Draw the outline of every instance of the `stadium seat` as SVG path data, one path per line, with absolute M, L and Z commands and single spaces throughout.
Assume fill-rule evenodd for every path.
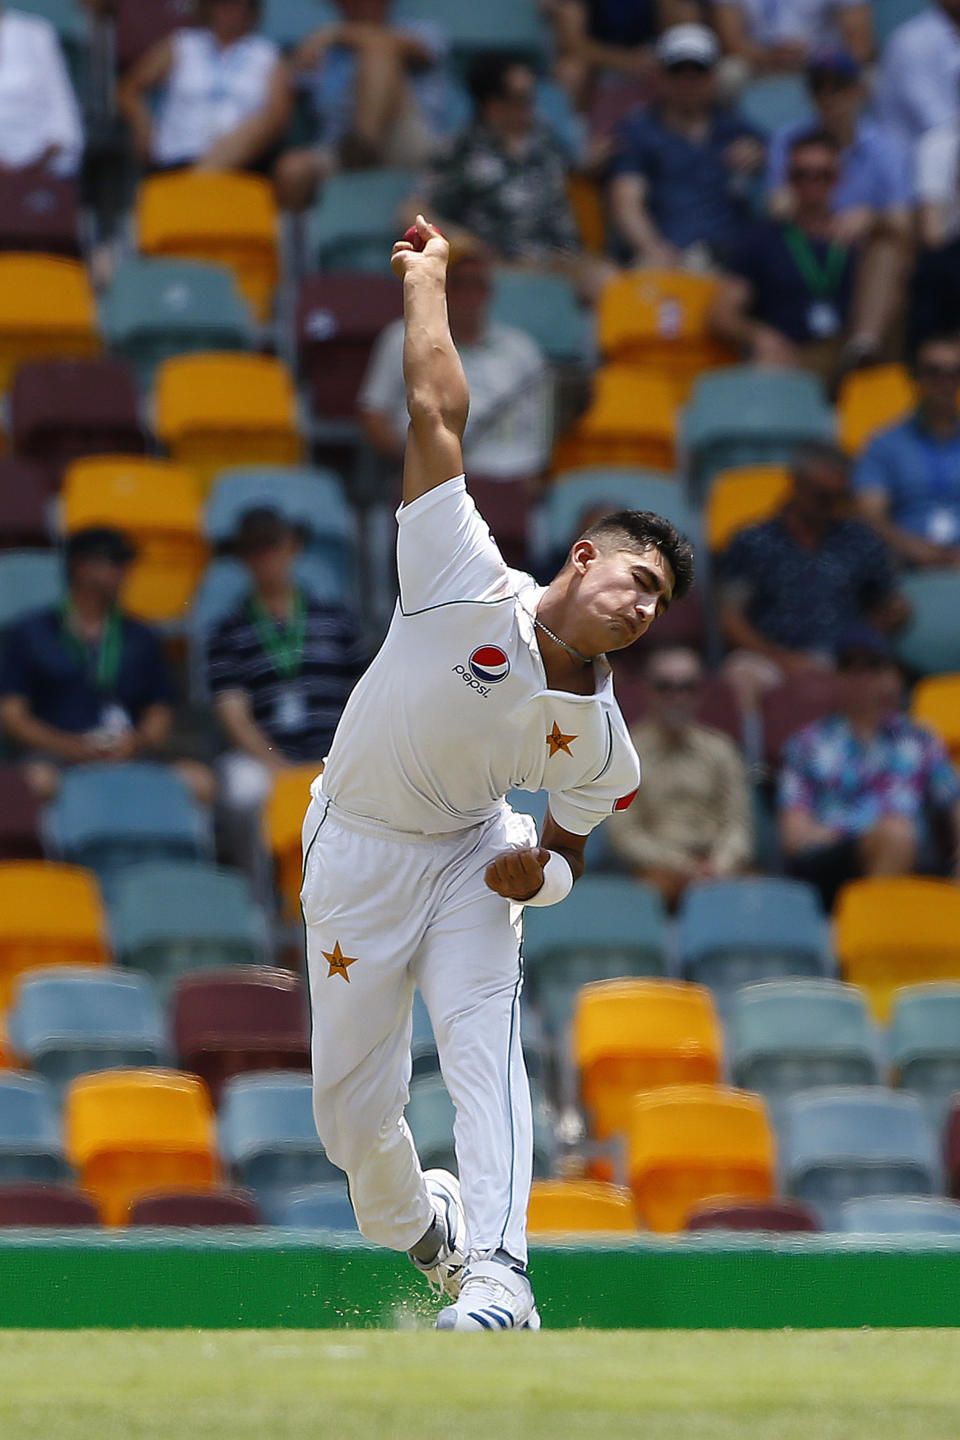
M 277 1201 L 275 1224 L 285 1227 L 318 1229 L 354 1235 L 359 1233 L 346 1184 L 341 1181 L 314 1184 L 295 1188 L 287 1192 Z
M 0 862 L 12 860 L 39 860 L 43 853 L 40 831 L 40 817 L 38 801 L 26 780 L 20 767 L 13 764 L 0 764 L 0 794 L 2 801 L 0 808 Z
M 91 525 L 111 525 L 127 533 L 138 550 L 124 587 L 123 600 L 126 610 L 147 622 L 183 624 L 208 556 L 202 533 L 201 499 L 197 480 L 188 468 L 167 461 L 133 455 L 76 460 L 65 473 L 61 515 L 67 534 Z
M 289 50 L 318 28 L 337 24 L 341 19 L 341 13 L 333 0 L 263 0 L 257 27 L 258 32 L 270 38 L 283 50 Z
M 960 1096 L 955 1096 L 951 1102 L 943 1134 L 943 1149 L 947 1175 L 947 1188 L 949 1195 L 960 1201 Z
M 124 71 L 154 45 L 168 36 L 173 30 L 192 24 L 195 18 L 195 0 L 114 0 L 114 41 L 117 69 Z
M 705 496 L 714 474 L 738 466 L 787 463 L 798 444 L 809 439 L 833 440 L 833 416 L 817 380 L 810 372 L 736 366 L 705 374 L 697 380 L 681 421 L 682 446 L 688 457 L 690 489 L 695 498 Z
M 864 989 L 877 1021 L 887 1022 L 894 991 L 900 986 L 931 981 L 960 981 L 960 888 L 946 880 L 915 876 L 866 878 L 848 883 L 840 892 L 834 912 L 834 942 L 844 978 Z
M 36 1227 L 62 1229 L 100 1225 L 100 1217 L 95 1204 L 86 1194 L 69 1186 L 36 1181 L 19 1184 L 0 1183 L 0 1227 Z
M 822 1228 L 811 1208 L 797 1201 L 785 1200 L 733 1200 L 721 1199 L 706 1202 L 694 1208 L 688 1215 L 685 1227 L 686 1231 L 718 1230 L 784 1233 L 801 1232 L 817 1232 Z
M 639 638 L 624 656 L 622 669 L 641 669 L 647 656 L 655 650 L 677 646 L 694 649 L 703 655 L 708 643 L 708 625 L 705 587 L 695 583 L 690 590 L 681 600 L 674 602 L 658 616 L 656 625 Z M 712 693 L 715 689 L 714 677 L 710 677 L 707 683 Z M 738 716 L 738 737 L 742 729 L 742 717 Z
M 32 167 L 25 171 L 5 170 L 0 175 L 0 251 L 32 252 L 77 257 L 81 254 L 79 190 L 75 181 L 56 177 L 48 173 L 38 173 Z
M 588 982 L 621 977 L 664 974 L 667 967 L 666 922 L 659 894 L 652 888 L 626 877 L 587 874 L 577 885 L 562 907 L 527 908 L 524 915 L 523 952 L 530 990 L 543 1015 L 548 1034 L 565 1038 L 579 988 Z
M 834 713 L 839 708 L 840 690 L 835 673 L 829 670 L 814 670 L 784 678 L 776 687 L 765 694 L 761 703 L 761 717 L 765 760 L 774 770 L 781 764 L 785 745 L 798 731 L 814 721 Z
M 121 263 L 100 308 L 105 339 L 112 353 L 122 356 L 134 367 L 142 392 L 150 391 L 158 365 L 172 357 L 190 353 L 252 349 L 253 329 L 250 309 L 238 290 L 234 274 L 227 266 L 184 260 L 150 259 L 133 256 Z
M 159 1193 L 140 1196 L 132 1202 L 129 1209 L 128 1224 L 132 1226 L 149 1226 L 203 1228 L 217 1227 L 256 1226 L 264 1223 L 254 1196 L 245 1190 L 219 1187 L 208 1191 L 184 1191 L 166 1190 Z
M 68 1154 L 85 1188 L 96 1197 L 104 1224 L 116 1226 L 128 1224 L 131 1201 L 162 1189 L 209 1190 L 220 1180 L 213 1112 L 206 1089 L 196 1076 L 160 1068 L 115 1070 L 82 1076 L 72 1082 L 65 1099 L 64 1118 Z
M 52 551 L 14 551 L 0 554 L 0 631 L 33 610 L 55 605 L 61 600 L 64 587 L 63 573 L 59 555 Z
M 523 330 L 537 343 L 548 361 L 555 365 L 584 365 L 589 357 L 590 345 L 587 316 L 578 303 L 573 285 L 562 276 L 506 269 L 495 270 L 489 317 L 495 322 Z
M 775 1142 L 763 1101 L 759 1097 L 722 1086 L 688 1085 L 665 1087 L 635 1096 L 628 1139 L 628 1163 L 630 1184 L 641 1221 L 654 1231 L 671 1233 L 681 1230 L 693 1208 L 709 1198 L 734 1195 L 768 1201 L 774 1193 Z
M 331 1182 L 343 1183 L 343 1173 L 327 1158 L 313 1122 L 311 1077 L 287 1072 L 256 1072 L 234 1077 L 225 1084 L 219 1115 L 220 1150 L 229 1165 L 237 1182 L 254 1192 L 267 1223 L 275 1223 L 286 1192 L 308 1183 Z
M 413 170 L 385 168 L 342 172 L 331 176 L 324 184 L 318 201 L 306 217 L 309 259 L 324 271 L 372 271 L 385 276 L 389 274 L 389 261 L 393 244 L 402 230 L 400 215 L 401 206 L 414 193 L 417 175 Z
M 112 881 L 123 869 L 150 859 L 203 859 L 210 853 L 211 841 L 208 817 L 191 798 L 177 773 L 158 763 L 128 762 L 121 764 L 88 765 L 65 773 L 59 794 L 46 812 L 46 833 L 53 852 L 72 862 L 89 866 L 103 879 Z
M 639 269 L 624 272 L 606 283 L 597 310 L 598 344 L 605 359 L 652 369 L 671 381 L 678 404 L 686 401 L 693 381 L 706 370 L 733 363 L 736 354 L 710 338 L 706 317 L 717 291 L 717 278 L 689 272 Z
M 731 687 L 721 675 L 706 675 L 702 701 L 698 716 L 699 721 L 723 732 L 738 746 L 743 746 L 743 716 Z M 615 670 L 615 690 L 621 710 L 631 727 L 646 714 L 650 701 L 643 672 L 631 664 L 629 658 L 625 657 Z M 672 608 L 656 622 L 659 627 L 671 613 Z
M 264 922 L 251 897 L 248 880 L 237 872 L 188 861 L 159 860 L 139 863 L 118 875 L 110 895 L 110 927 L 118 959 L 125 965 L 150 974 L 162 995 L 166 995 L 180 976 L 193 971 L 264 963 L 267 942 Z M 177 896 L 175 906 L 168 901 L 171 895 Z
M 23 549 L 47 549 L 51 542 L 50 508 L 51 504 L 48 479 L 44 469 L 35 462 L 14 457 L 2 457 L 0 461 L 0 550 Z
M 889 1042 L 890 1057 L 894 1083 L 911 1092 L 924 1104 L 931 1122 L 937 1131 L 941 1129 L 953 1095 L 960 1092 L 960 983 L 918 985 L 901 988 L 894 993 Z
M 758 983 L 741 988 L 733 996 L 727 1030 L 731 1079 L 737 1086 L 763 1095 L 775 1117 L 787 1096 L 801 1090 L 824 1085 L 881 1083 L 880 1042 L 861 991 L 834 981 L 808 979 Z
M 161 365 L 156 377 L 155 404 L 157 434 L 175 459 L 193 468 L 206 491 L 215 473 L 231 465 L 244 464 L 290 465 L 301 462 L 302 444 L 298 430 L 296 398 L 291 377 L 281 361 L 269 356 L 234 353 L 208 353 L 170 359 Z
M 668 475 L 644 472 L 632 467 L 611 465 L 568 470 L 559 473 L 545 494 L 537 515 L 535 547 L 543 563 L 563 556 L 583 529 L 585 517 L 625 508 L 654 510 L 675 524 L 697 544 L 701 537 L 700 515 L 688 504 L 681 485 Z
M 0 255 L 0 395 L 7 391 L 18 366 L 29 361 L 47 358 L 86 358 L 99 353 L 100 343 L 93 293 L 86 271 L 79 261 L 55 256 L 8 253 Z
M 581 1100 L 590 1120 L 591 1133 L 600 1141 L 626 1133 L 630 1124 L 634 1094 L 666 1085 L 716 1083 L 721 1079 L 723 1036 L 710 993 L 702 986 L 662 979 L 605 980 L 585 985 L 578 993 L 573 1028 L 573 1054 L 579 1071 Z
M 172 1025 L 177 1054 L 183 1068 L 199 1075 L 207 1085 L 216 1106 L 227 1078 L 253 1070 L 310 1070 L 310 1022 L 308 1001 L 302 981 L 288 971 L 267 967 L 248 966 L 181 977 L 172 1002 Z
M 405 1114 L 423 1169 L 440 1168 L 458 1173 L 454 1136 L 454 1106 L 441 1076 L 435 1073 L 417 1076 L 411 1080 Z M 552 1177 L 556 1156 L 556 1139 L 551 1118 L 537 1086 L 530 1085 L 533 1114 L 533 1174 L 536 1179 Z
M 747 83 L 739 94 L 738 107 L 745 121 L 755 127 L 766 137 L 770 137 L 778 130 L 802 122 L 816 123 L 816 116 L 811 103 L 809 90 L 800 74 L 762 76 Z
M 783 465 L 750 465 L 727 469 L 715 475 L 706 498 L 705 509 L 705 524 L 707 543 L 711 553 L 718 554 L 725 550 L 738 532 L 747 527 L 766 520 L 779 510 L 789 496 L 791 483 L 787 467 Z
M 656 369 L 643 369 L 619 362 L 604 365 L 594 373 L 592 398 L 588 408 L 575 425 L 557 444 L 554 465 L 563 469 L 590 466 L 637 466 L 669 470 L 675 465 L 677 434 L 677 401 L 672 383 Z
M 923 0 L 873 0 L 872 9 L 873 27 L 878 50 L 883 46 L 894 29 L 920 12 L 924 7 Z
M 940 1188 L 940 1167 L 934 1135 L 916 1098 L 879 1087 L 823 1088 L 795 1095 L 786 1101 L 780 1132 L 783 1183 L 787 1193 L 816 1207 L 825 1229 L 838 1227 L 842 1202 L 855 1197 L 901 1194 L 936 1194 Z
M 449 39 L 455 60 L 464 64 L 477 53 L 499 51 L 526 56 L 538 69 L 545 69 L 549 51 L 549 33 L 534 0 L 487 0 L 481 8 L 470 0 L 398 0 L 393 21 L 431 21 L 444 30 Z
M 839 1227 L 843 1232 L 865 1234 L 925 1234 L 960 1235 L 960 1204 L 949 1199 L 927 1196 L 888 1196 L 876 1195 L 847 1200 L 841 1205 Z
M 722 1012 L 727 1010 L 734 989 L 755 981 L 793 976 L 824 976 L 830 968 L 827 927 L 815 889 L 804 882 L 771 877 L 742 878 L 702 882 L 689 886 L 681 903 L 677 932 L 678 951 L 683 974 L 714 989 Z
M 479 511 L 491 532 L 508 566 L 525 571 L 530 569 L 529 548 L 531 524 L 533 484 L 526 478 L 508 479 L 488 478 L 470 473 L 470 491 Z
M 264 839 L 268 850 L 274 858 L 284 919 L 295 920 L 300 917 L 300 892 L 302 881 L 302 830 L 305 812 L 310 800 L 310 787 L 318 772 L 318 764 L 287 766 L 275 776 L 272 791 L 264 809 L 263 818 Z
M 57 1182 L 68 1178 L 68 1168 L 64 1154 L 60 1123 L 53 1098 L 46 1084 L 39 1077 L 4 1070 L 0 1075 L 0 1183 L 19 1182 Z
M 269 180 L 249 173 L 186 170 L 151 176 L 142 182 L 137 196 L 135 221 L 139 251 L 148 256 L 201 260 L 227 265 L 235 274 L 239 288 L 259 321 L 270 319 L 278 274 L 278 214 Z
M 19 1056 L 49 1084 L 58 1099 L 77 1075 L 117 1068 L 165 1065 L 169 1059 L 164 1019 L 149 980 L 145 976 L 71 968 L 56 968 L 20 977 L 8 1019 L 9 1038 Z
M 632 1196 L 628 1189 L 605 1182 L 581 1180 L 541 1180 L 533 1182 L 528 1209 L 527 1228 L 531 1235 L 556 1234 L 590 1234 L 600 1232 L 636 1232 Z
M 960 573 L 955 569 L 906 572 L 899 585 L 911 612 L 906 624 L 894 639 L 894 647 L 899 659 L 908 670 L 922 674 L 960 672 L 960 628 L 954 623 L 960 601 Z
M 911 717 L 915 722 L 928 728 L 938 735 L 949 752 L 955 764 L 960 763 L 960 674 L 926 677 L 915 684 L 911 698 Z
M 39 861 L 7 861 L 0 864 L 0 1014 L 8 1008 L 17 976 L 30 969 L 60 965 L 99 966 L 110 963 L 106 919 L 95 876 L 85 869 Z
M 19 367 L 9 397 L 12 444 L 18 455 L 42 463 L 51 488 L 58 488 L 69 463 L 86 456 L 103 456 L 116 453 L 141 455 L 145 448 L 145 434 L 138 415 L 138 400 L 134 375 L 124 361 L 103 357 L 83 360 L 44 360 Z
M 339 574 L 345 591 L 355 582 L 357 528 L 355 516 L 344 497 L 342 484 L 334 471 L 291 466 L 284 467 L 245 466 L 222 471 L 216 477 L 205 507 L 204 528 L 211 545 L 219 549 L 229 546 L 245 511 L 261 504 L 279 510 L 302 531 L 309 552 L 328 562 Z
M 304 284 L 298 298 L 296 319 L 299 374 L 306 385 L 314 413 L 328 419 L 355 419 L 357 398 L 374 343 L 382 330 L 402 314 L 402 291 L 399 281 L 391 275 L 382 276 L 365 272 L 353 273 L 345 270 L 333 274 L 310 277 Z
M 852 456 L 857 456 L 878 432 L 902 419 L 912 410 L 916 399 L 914 385 L 906 368 L 899 364 L 886 364 L 849 372 L 841 382 L 837 404 L 837 419 L 839 439 L 843 449 Z

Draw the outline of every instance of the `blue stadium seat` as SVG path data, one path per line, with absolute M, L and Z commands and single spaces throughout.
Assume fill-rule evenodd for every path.
M 893 30 L 919 13 L 924 7 L 924 0 L 872 0 L 873 24 L 878 51 L 881 49 Z
M 941 1190 L 941 1168 L 936 1140 L 920 1104 L 914 1097 L 875 1086 L 814 1089 L 786 1100 L 780 1130 L 780 1151 L 783 1186 L 787 1193 L 816 1207 L 827 1230 L 838 1228 L 842 1201 L 859 1197 L 878 1195 L 931 1195 Z
M 880 1084 L 880 1041 L 861 990 L 835 981 L 806 979 L 752 984 L 739 989 L 732 998 L 727 1034 L 731 1080 L 739 1088 L 761 1093 L 776 1114 L 789 1095 L 815 1086 Z
M 263 0 L 257 30 L 271 39 L 283 50 L 289 50 L 298 44 L 316 29 L 342 23 L 341 13 L 331 0 Z
M 50 1086 L 53 1093 L 61 1098 L 68 1084 L 79 1075 L 124 1066 L 162 1066 L 171 1063 L 162 1013 L 149 978 L 139 975 L 66 967 L 46 970 L 21 980 L 7 1021 L 11 1045 Z
M 738 107 L 742 117 L 768 137 L 780 129 L 801 122 L 815 122 L 816 116 L 805 81 L 801 75 L 774 75 L 753 80 L 746 85 L 740 94 Z
M 548 797 L 546 791 L 531 792 L 516 789 L 510 791 L 506 797 L 512 809 L 517 812 L 528 815 L 535 821 L 539 835 L 546 814 Z M 585 854 L 587 870 L 591 872 L 615 868 L 609 845 L 605 826 L 601 825 L 594 830 L 587 839 Z
M 191 798 L 183 782 L 173 770 L 156 763 L 134 762 L 116 765 L 89 765 L 66 772 L 58 795 L 44 816 L 46 838 L 53 852 L 67 861 L 94 869 L 104 885 L 109 884 L 121 870 L 149 859 L 204 859 L 211 851 L 209 820 Z
M 224 266 L 184 260 L 129 257 L 119 266 L 111 287 L 101 304 L 101 322 L 109 350 L 126 358 L 135 367 L 141 391 L 151 390 L 157 366 L 171 357 L 187 353 L 247 349 L 253 345 L 253 320 L 246 302 L 240 294 L 233 271 Z
M 339 573 L 344 591 L 354 583 L 357 530 L 354 514 L 343 494 L 342 486 L 335 472 L 304 467 L 272 467 L 251 466 L 232 468 L 219 473 L 207 499 L 204 520 L 206 535 L 213 546 L 222 547 L 230 542 L 244 512 L 257 506 L 269 506 L 281 512 L 304 532 L 309 550 Z
M 712 987 L 722 1012 L 727 1013 L 734 989 L 751 982 L 791 976 L 826 977 L 833 969 L 829 956 L 827 924 L 815 889 L 806 882 L 775 878 L 742 878 L 703 882 L 688 887 L 678 917 L 678 950 L 683 976 Z
M 313 1122 L 311 1077 L 295 1073 L 261 1071 L 231 1078 L 224 1088 L 219 1117 L 220 1151 L 238 1183 L 254 1192 L 268 1223 L 277 1223 L 287 1192 L 309 1183 L 343 1183 L 343 1174 L 327 1157 Z
M 955 622 L 960 609 L 960 572 L 953 570 L 932 570 L 905 573 L 901 581 L 901 589 L 911 609 L 910 619 L 894 640 L 897 656 L 909 670 L 925 674 L 954 672 L 960 669 L 960 627 Z
M 861 1197 L 845 1201 L 840 1208 L 840 1229 L 846 1233 L 890 1234 L 923 1233 L 928 1234 L 960 1234 L 960 1203 L 940 1197 L 895 1195 Z
M 890 1059 L 896 1083 L 916 1096 L 924 1106 L 935 1129 L 941 1129 L 953 1096 L 960 1091 L 960 984 L 933 983 L 904 987 L 895 993 L 889 1040 Z
M 466 64 L 478 52 L 501 51 L 523 55 L 540 69 L 545 69 L 550 46 L 548 31 L 535 0 L 485 0 L 481 5 L 472 0 L 398 0 L 393 12 L 394 24 L 406 20 L 433 21 L 442 29 L 450 42 L 455 60 Z
M 32 610 L 54 605 L 62 598 L 64 584 L 62 568 L 59 555 L 53 551 L 12 551 L 0 555 L 0 629 L 5 628 Z
M 669 476 L 627 467 L 591 468 L 567 471 L 558 475 L 544 497 L 536 518 L 534 549 L 544 561 L 566 551 L 582 527 L 582 519 L 586 512 L 599 507 L 645 509 L 656 511 L 676 525 L 698 546 L 702 538 L 702 523 L 699 515 L 691 506 L 681 484 Z
M 247 879 L 237 872 L 194 863 L 158 861 L 139 865 L 118 876 L 110 896 L 109 911 L 111 934 L 118 959 L 127 966 L 146 972 L 154 979 L 163 995 L 167 995 L 178 977 L 186 972 L 239 964 L 263 964 L 267 957 L 266 921 L 252 899 Z
M 359 1234 L 346 1183 L 328 1182 L 299 1187 L 288 1192 L 278 1200 L 275 1223 L 284 1227 L 318 1229 L 353 1235 Z
M 458 1174 L 454 1139 L 454 1106 L 441 1076 L 437 1073 L 429 1073 L 411 1079 L 405 1117 L 412 1133 L 423 1169 L 442 1168 Z M 531 1097 L 533 1112 L 533 1171 L 535 1178 L 549 1178 L 553 1173 L 558 1146 L 552 1118 L 539 1087 L 531 1082 Z
M 556 364 L 582 365 L 588 361 L 591 346 L 588 317 L 578 304 L 572 284 L 561 276 L 498 270 L 495 275 L 490 314 L 494 321 L 523 330 L 537 342 L 547 359 Z
M 53 1097 L 46 1083 L 38 1077 L 4 1070 L 0 1075 L 0 1182 L 17 1181 L 58 1181 L 69 1177 L 70 1172 L 64 1155 L 62 1135 Z
M 325 182 L 319 201 L 307 215 L 308 251 L 311 261 L 318 262 L 322 270 L 349 269 L 388 272 L 392 245 L 404 230 L 399 218 L 400 207 L 414 192 L 417 177 L 412 170 L 387 168 L 347 172 L 333 175 Z

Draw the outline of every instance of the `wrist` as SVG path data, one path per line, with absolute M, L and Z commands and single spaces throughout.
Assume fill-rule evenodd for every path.
M 549 851 L 549 859 L 544 867 L 543 882 L 535 894 L 527 899 L 516 902 L 522 905 L 540 908 L 556 904 L 567 896 L 572 888 L 574 880 L 572 869 L 563 855 L 554 851 Z

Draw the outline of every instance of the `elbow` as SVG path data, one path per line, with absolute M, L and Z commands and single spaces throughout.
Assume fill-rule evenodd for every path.
M 448 396 L 438 395 L 434 387 L 422 388 L 415 386 L 408 389 L 407 404 L 411 425 L 418 440 L 429 440 L 443 431 L 462 435 L 467 419 L 468 403 L 466 396 Z

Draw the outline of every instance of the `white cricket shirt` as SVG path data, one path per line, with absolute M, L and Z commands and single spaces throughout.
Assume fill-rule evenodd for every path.
M 460 475 L 440 485 L 398 511 L 399 600 L 385 642 L 344 708 L 322 776 L 313 785 L 345 812 L 407 833 L 447 834 L 485 821 L 496 813 L 509 789 L 548 790 L 550 810 L 558 825 L 584 836 L 614 810 L 627 808 L 640 782 L 640 763 L 614 695 L 610 668 L 604 659 L 595 660 L 596 692 L 588 697 L 549 689 L 532 618 L 542 590 L 529 575 L 507 568 Z

